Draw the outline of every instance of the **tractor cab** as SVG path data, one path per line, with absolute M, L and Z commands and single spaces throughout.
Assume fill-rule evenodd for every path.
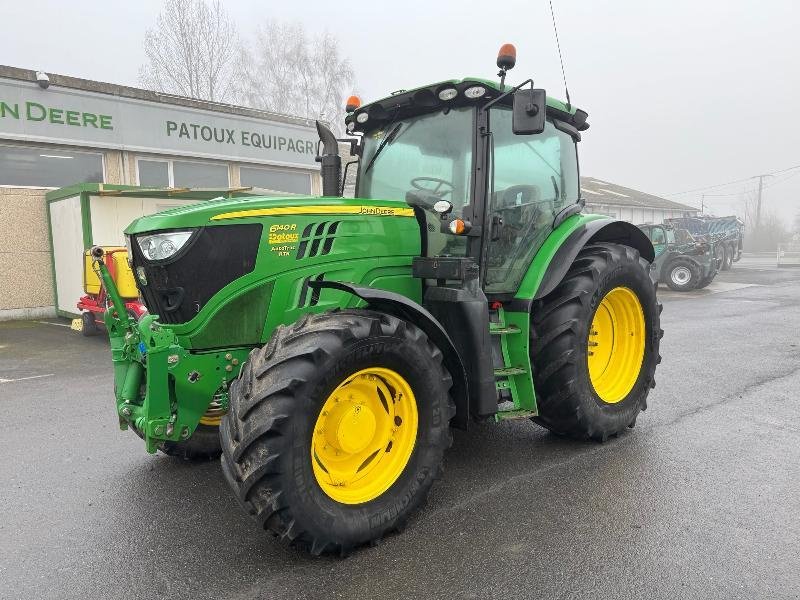
M 403 200 L 416 209 L 424 233 L 422 257 L 468 258 L 481 265 L 481 281 L 488 294 L 507 294 L 515 292 L 530 261 L 561 217 L 581 211 L 576 143 L 582 130 L 587 130 L 586 113 L 545 96 L 543 90 L 512 88 L 483 79 L 469 78 L 442 82 L 408 91 L 401 91 L 365 106 L 349 105 L 353 109 L 346 119 L 348 132 L 360 137 L 356 198 Z M 533 130 L 523 121 L 537 116 Z

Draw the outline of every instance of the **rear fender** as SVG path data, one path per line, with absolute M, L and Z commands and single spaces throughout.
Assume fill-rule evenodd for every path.
M 578 226 L 563 242 L 550 260 L 544 275 L 533 298 L 538 299 L 547 295 L 560 283 L 582 248 L 588 244 L 599 242 L 610 242 L 629 246 L 639 251 L 641 257 L 650 263 L 655 259 L 655 252 L 651 242 L 639 228 L 627 222 L 603 218 L 590 221 Z
M 463 429 L 467 428 L 469 417 L 469 391 L 466 372 L 463 362 L 452 340 L 439 321 L 422 306 L 402 295 L 394 292 L 342 282 L 321 280 L 308 282 L 311 288 L 328 288 L 348 293 L 364 301 L 371 308 L 394 316 L 412 323 L 421 329 L 442 352 L 444 357 L 443 362 L 453 380 L 452 397 L 456 406 L 456 414 L 452 421 L 453 426 Z

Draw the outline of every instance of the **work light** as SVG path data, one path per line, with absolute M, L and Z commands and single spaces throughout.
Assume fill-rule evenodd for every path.
M 473 99 L 479 98 L 486 93 L 486 88 L 479 86 L 473 86 L 468 88 L 464 91 L 464 95 L 468 98 Z

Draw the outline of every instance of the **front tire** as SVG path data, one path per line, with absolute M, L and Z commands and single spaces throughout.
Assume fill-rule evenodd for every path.
M 190 461 L 206 461 L 218 458 L 222 452 L 220 442 L 219 425 L 214 425 L 199 423 L 190 437 L 186 440 L 177 442 L 167 441 L 162 443 L 159 448 L 164 454 Z
M 690 291 L 696 287 L 700 279 L 700 271 L 696 263 L 688 259 L 682 258 L 677 258 L 668 265 L 665 281 L 672 291 Z
M 531 335 L 532 360 L 539 415 L 534 420 L 555 433 L 576 438 L 602 441 L 634 425 L 640 411 L 646 409 L 646 400 L 650 389 L 655 386 L 654 374 L 659 357 L 661 307 L 656 298 L 655 289 L 637 251 L 627 246 L 605 243 L 584 247 L 562 281 L 555 290 L 534 304 Z
M 97 335 L 100 332 L 94 315 L 91 311 L 86 311 L 81 314 L 82 325 L 81 328 L 81 332 L 83 336 L 89 337 Z
M 453 381 L 443 366 L 441 351 L 415 325 L 389 315 L 366 310 L 348 310 L 306 316 L 292 326 L 279 327 L 267 345 L 253 352 L 231 388 L 229 412 L 222 421 L 223 472 L 238 499 L 260 526 L 317 554 L 325 552 L 347 553 L 350 549 L 379 539 L 391 531 L 402 527 L 409 515 L 423 503 L 435 478 L 441 473 L 444 450 L 450 445 L 449 421 L 456 411 L 448 393 Z M 389 427 L 392 438 L 382 437 Z

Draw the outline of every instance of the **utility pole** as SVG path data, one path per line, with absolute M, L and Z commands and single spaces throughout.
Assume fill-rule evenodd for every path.
M 705 194 L 702 194 L 701 197 L 701 214 L 704 214 L 704 202 Z
M 762 196 L 763 184 L 763 178 L 772 176 L 769 174 L 761 174 L 763 175 L 754 176 L 753 179 L 759 179 L 757 197 L 756 218 L 755 229 L 758 229 L 760 225 L 761 213 Z

